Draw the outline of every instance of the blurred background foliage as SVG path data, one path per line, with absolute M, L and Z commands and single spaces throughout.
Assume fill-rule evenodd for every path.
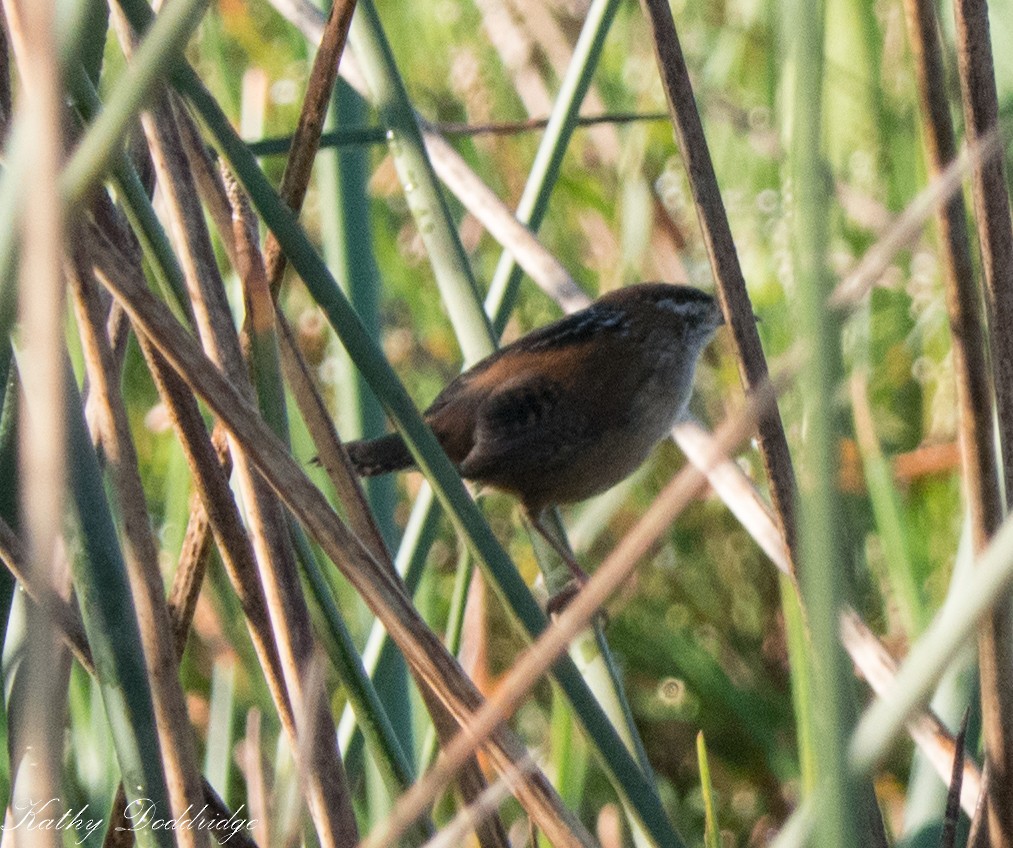
M 704 814 L 694 737 L 705 731 L 724 845 L 758 844 L 798 801 L 800 768 L 777 572 L 719 500 L 709 493 L 682 516 L 662 549 L 611 609 L 607 635 L 620 661 L 634 713 L 675 822 L 693 844 L 701 844 Z M 840 443 L 840 480 L 853 537 L 862 614 L 900 653 L 946 594 L 963 521 L 955 443 L 955 409 L 948 331 L 934 236 L 928 230 L 846 322 L 843 339 L 848 372 L 858 375 L 874 428 L 874 445 L 853 434 Z M 649 29 L 637 3 L 621 5 L 582 113 L 643 116 L 576 129 L 540 237 L 591 296 L 642 279 L 687 282 L 712 291 L 710 270 L 660 87 Z M 775 364 L 796 339 L 789 239 L 792 202 L 783 144 L 793 70 L 787 61 L 782 27 L 791 5 L 765 0 L 675 0 L 673 9 L 767 355 Z M 832 0 L 827 4 L 826 149 L 836 200 L 830 224 L 832 270 L 843 276 L 926 182 L 912 67 L 899 0 Z M 413 103 L 427 119 L 439 124 L 482 125 L 546 117 L 586 10 L 585 0 L 381 0 L 377 5 Z M 372 247 L 379 272 L 383 349 L 421 408 L 460 370 L 461 355 L 385 145 L 358 146 L 367 157 Z M 210 8 L 187 55 L 247 141 L 286 135 L 294 128 L 311 58 L 304 38 L 264 0 L 222 0 Z M 199 605 L 182 672 L 192 717 L 204 730 L 207 757 L 241 737 L 251 709 L 263 713 L 266 750 L 280 734 L 233 594 L 217 562 Z M 135 344 L 131 343 L 123 383 L 166 570 L 176 561 L 190 509 L 188 470 Z M 563 514 L 590 571 L 685 461 L 667 442 L 628 484 Z M 563 793 L 588 817 L 616 799 L 545 684 L 517 720 L 526 740 L 543 751 L 550 769 L 571 768 Z M 330 329 L 291 272 L 282 300 L 346 438 L 361 436 L 341 400 L 349 373 Z M 501 134 L 453 133 L 453 145 L 511 207 L 520 196 L 539 138 L 537 129 Z M 71 722 L 77 754 L 72 790 L 89 799 L 109 790 L 109 747 L 87 677 L 73 676 Z M 692 413 L 714 427 L 742 397 L 730 340 L 721 331 L 700 365 Z M 475 677 L 489 688 L 522 646 L 490 592 L 484 618 L 469 619 L 464 642 L 478 655 Z M 429 559 L 417 601 L 434 628 L 442 628 L 459 558 L 456 538 L 444 521 Z M 883 518 L 873 507 L 865 475 L 869 456 L 881 453 L 897 515 L 891 539 L 901 545 L 914 595 L 901 598 L 886 559 Z M 537 571 L 513 501 L 492 493 L 482 500 L 494 530 L 529 578 Z M 991 3 L 999 103 L 1013 109 L 1013 7 L 1002 0 Z M 469 259 L 484 290 L 501 252 L 479 223 L 451 201 Z M 559 317 L 559 308 L 527 279 L 504 340 Z M 878 780 L 887 822 L 900 830 L 911 748 Z M 780 403 L 791 445 L 807 438 L 799 393 L 789 389 Z M 311 236 L 321 238 L 322 209 L 335 201 L 317 181 L 300 217 Z M 371 618 L 337 577 L 343 611 L 361 645 Z M 403 528 L 419 475 L 398 476 L 392 523 Z M 227 752 L 219 763 L 227 800 L 243 798 L 242 773 Z M 320 486 L 327 479 L 308 463 L 315 450 L 293 412 L 294 450 Z M 124 61 L 110 38 L 102 84 L 113 83 Z M 762 486 L 759 455 L 750 448 L 737 461 Z M 841 412 L 849 422 L 856 411 L 849 386 L 840 386 Z M 280 178 L 282 157 L 264 157 L 267 174 Z M 939 4 L 945 31 L 952 29 L 947 4 Z M 354 768 L 360 798 L 367 786 Z

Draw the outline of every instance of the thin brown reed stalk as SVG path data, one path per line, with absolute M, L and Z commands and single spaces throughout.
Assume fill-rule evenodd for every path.
M 333 3 L 318 46 L 282 181 L 279 194 L 296 213 L 301 209 L 308 185 L 328 107 L 331 102 L 336 79 L 355 5 L 355 0 L 339 0 Z M 275 236 L 269 233 L 264 249 L 264 259 L 271 291 L 276 294 L 281 284 L 286 262 Z
M 189 810 L 200 809 L 201 790 L 198 766 L 183 694 L 177 673 L 178 663 L 158 561 L 158 553 L 146 508 L 146 501 L 124 404 L 115 378 L 119 371 L 106 332 L 105 310 L 98 298 L 98 290 L 88 276 L 71 273 L 74 307 L 83 343 L 86 365 L 93 391 L 98 399 L 99 421 L 106 456 L 117 493 L 124 526 L 126 564 L 141 633 L 142 646 L 148 667 L 160 747 L 173 817 L 181 820 Z M 181 830 L 178 838 L 181 845 L 200 847 L 209 845 L 207 832 L 199 828 Z
M 1006 184 L 1005 157 L 998 156 L 981 159 L 972 170 L 972 185 L 990 328 L 989 343 L 996 402 L 1007 509 L 1013 495 L 1013 334 L 1006 331 L 1013 321 L 1013 227 Z M 998 130 L 998 103 L 986 0 L 954 0 L 958 66 L 964 105 L 965 127 L 968 144 L 976 144 Z
M 652 30 L 658 65 L 679 148 L 688 177 L 725 317 L 732 330 L 741 376 L 747 393 L 752 393 L 768 379 L 768 368 L 756 328 L 756 322 L 697 108 L 688 71 L 677 36 L 670 7 L 661 0 L 642 0 Z M 795 504 L 796 490 L 793 466 L 777 405 L 763 411 L 758 430 L 759 447 L 770 486 L 771 500 L 794 567 L 797 561 Z
M 963 197 L 956 193 L 937 215 L 945 272 L 946 301 L 949 313 L 959 412 L 960 442 L 964 487 L 970 510 L 975 551 L 982 551 L 1002 521 L 1003 513 L 992 424 L 992 391 L 985 357 L 986 341 L 978 304 L 979 300 L 967 231 Z M 1013 846 L 1013 710 L 1013 632 L 1008 603 L 999 604 L 979 633 L 979 658 L 986 760 L 990 774 L 987 810 L 989 835 L 995 848 Z M 925 0 L 905 0 L 908 34 L 916 64 L 924 138 L 931 175 L 940 174 L 957 154 L 945 83 L 940 39 L 933 5 Z

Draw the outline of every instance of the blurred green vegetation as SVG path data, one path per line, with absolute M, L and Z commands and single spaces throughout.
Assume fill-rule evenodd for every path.
M 716 817 L 727 845 L 763 844 L 765 830 L 782 822 L 799 798 L 799 764 L 786 641 L 777 572 L 719 500 L 711 492 L 682 514 L 663 547 L 611 609 L 606 634 L 620 662 L 633 712 L 674 822 L 691 845 L 703 844 L 704 812 L 694 739 L 702 729 L 707 739 Z M 846 321 L 842 343 L 847 371 L 864 369 L 870 410 L 919 606 L 916 619 L 923 626 L 946 594 L 963 520 L 955 441 L 955 412 L 949 339 L 934 237 L 928 229 Z M 789 5 L 765 0 L 676 0 L 673 9 L 767 355 L 775 365 L 797 338 L 790 246 L 792 196 L 784 150 L 790 85 L 783 17 Z M 591 295 L 650 278 L 713 287 L 690 193 L 668 121 L 653 119 L 575 130 L 540 238 Z M 831 266 L 840 277 L 873 245 L 925 181 L 912 68 L 899 0 L 833 0 L 828 4 L 825 143 L 836 200 L 829 225 Z M 545 117 L 587 7 L 583 0 L 512 0 L 504 3 L 419 0 L 409 6 L 382 0 L 379 11 L 415 107 L 431 122 L 486 124 Z M 422 409 L 459 370 L 462 357 L 386 148 L 368 147 L 371 239 L 381 281 L 382 348 Z M 264 0 L 222 0 L 210 9 L 188 51 L 190 61 L 248 140 L 290 133 L 298 115 L 311 57 L 305 39 Z M 261 711 L 264 752 L 284 744 L 234 596 L 214 559 L 183 665 L 183 683 L 201 739 L 212 733 L 209 699 L 215 670 L 234 668 L 226 734 L 234 745 L 252 709 Z M 166 575 L 178 558 L 190 506 L 189 472 L 134 341 L 126 357 L 123 386 Z M 915 637 L 901 616 L 863 470 L 864 447 L 853 431 L 840 443 L 840 487 L 854 540 L 861 615 L 899 652 Z M 665 112 L 650 36 L 639 5 L 625 3 L 613 24 L 584 114 Z M 568 774 L 562 792 L 589 821 L 616 795 L 567 725 L 564 709 L 546 683 L 515 722 L 552 769 Z M 612 549 L 686 460 L 666 442 L 629 486 L 563 512 L 569 527 L 594 527 L 577 535 L 589 571 Z M 92 684 L 75 672 L 70 711 L 75 767 L 67 776 L 68 795 L 98 804 L 111 790 L 110 749 Z M 454 145 L 483 179 L 512 206 L 520 195 L 538 140 L 537 131 L 454 137 Z M 289 273 L 282 303 L 339 421 L 339 345 L 294 274 Z M 692 413 L 713 428 L 736 406 L 742 394 L 730 339 L 722 330 L 700 364 Z M 489 647 L 474 676 L 489 687 L 524 645 L 489 592 L 486 619 L 466 624 L 465 643 Z M 456 537 L 445 521 L 427 561 L 418 601 L 429 623 L 443 630 L 458 560 Z M 481 500 L 494 531 L 529 579 L 537 571 L 513 501 L 492 493 Z M 1013 103 L 1013 9 L 1007 1 L 991 3 L 1000 103 Z M 484 292 L 501 249 L 476 221 L 451 200 L 468 257 Z M 558 317 L 559 308 L 526 278 L 506 340 Z M 881 800 L 890 828 L 899 831 L 911 748 L 892 759 Z M 343 612 L 361 648 L 371 619 L 343 581 L 335 579 Z M 792 389 L 780 401 L 791 447 L 807 438 L 800 392 Z M 320 207 L 335 201 L 313 186 L 300 219 L 310 235 L 321 239 Z M 420 476 L 399 475 L 394 522 L 403 529 Z M 488 31 L 493 13 L 507 14 L 518 31 L 509 57 Z M 226 799 L 237 807 L 245 798 L 244 776 L 232 757 Z M 737 461 L 762 490 L 765 484 L 758 452 L 750 446 Z M 292 411 L 294 451 L 307 464 L 315 449 Z M 122 71 L 123 61 L 110 38 L 103 89 Z M 376 789 L 352 763 L 357 802 Z M 847 385 L 840 386 L 839 404 L 847 422 L 853 414 Z M 282 157 L 264 159 L 268 175 L 280 179 Z M 327 487 L 322 473 L 306 465 L 315 482 Z M 344 694 L 335 688 L 333 706 L 343 707 Z
M 607 635 L 622 661 L 636 716 L 659 777 L 668 784 L 683 832 L 703 832 L 693 737 L 703 727 L 710 745 L 720 822 L 743 842 L 765 816 L 778 821 L 795 798 L 797 770 L 787 663 L 775 572 L 725 508 L 712 497 L 693 506 L 672 530 L 668 547 L 643 569 L 636 587 L 613 614 Z M 785 184 L 782 138 L 784 87 L 789 84 L 778 3 L 676 3 L 674 9 L 715 163 L 768 356 L 774 363 L 794 340 L 788 236 L 790 186 Z M 616 285 L 646 279 L 684 280 L 710 289 L 710 274 L 687 185 L 666 120 L 576 130 L 540 237 L 592 295 Z M 826 84 L 827 148 L 840 200 L 831 223 L 833 264 L 841 273 L 867 250 L 924 180 L 911 66 L 897 3 L 838 2 L 829 4 Z M 846 331 L 849 358 L 869 365 L 869 398 L 881 447 L 888 459 L 955 439 L 947 335 L 933 242 L 930 235 L 901 258 Z M 378 7 L 414 104 L 431 121 L 481 124 L 530 118 L 513 78 L 483 27 L 483 6 L 441 1 L 414 3 L 410 15 L 394 3 Z M 425 406 L 459 369 L 460 356 L 412 220 L 383 147 L 370 148 L 373 242 L 382 281 L 383 347 L 420 406 Z M 263 3 L 223 3 L 211 13 L 190 53 L 213 91 L 239 122 L 243 74 L 266 74 L 262 108 L 264 136 L 290 131 L 306 72 L 306 47 L 294 30 Z M 914 575 L 928 609 L 942 601 L 962 521 L 954 466 L 913 473 L 895 482 Z M 648 29 L 638 6 L 621 7 L 593 85 L 598 105 L 583 112 L 663 112 Z M 534 93 L 551 97 L 581 19 L 583 4 L 503 4 L 527 41 Z M 481 176 L 510 203 L 520 192 L 538 138 L 533 132 L 457 139 L 454 144 Z M 846 493 L 852 520 L 865 534 L 863 611 L 901 645 L 907 637 L 893 617 L 873 513 L 861 480 Z M 592 566 L 637 518 L 684 460 L 666 444 L 600 527 L 585 557 Z M 720 335 L 701 365 L 693 412 L 715 425 L 741 395 L 729 340 Z M 453 577 L 455 539 L 445 527 L 429 559 L 422 597 L 431 601 L 430 621 L 441 622 Z M 500 250 L 480 226 L 464 215 L 461 234 L 480 283 L 489 279 Z M 506 338 L 551 320 L 559 310 L 527 281 Z M 484 503 L 498 537 L 509 541 L 517 528 L 515 506 L 502 496 L 488 496 Z M 521 643 L 493 624 L 489 664 L 494 670 L 510 662 Z M 804 421 L 794 392 L 781 402 L 792 443 L 804 438 Z M 288 288 L 287 307 L 293 317 L 313 327 L 310 307 L 297 283 Z M 334 343 L 310 341 L 326 351 L 318 364 L 324 384 L 333 373 Z M 584 809 L 598 809 L 609 792 L 592 779 Z M 528 542 L 519 536 L 510 553 L 534 574 Z M 320 196 L 311 193 L 301 220 L 313 233 Z M 854 444 L 841 444 L 847 472 L 862 475 Z M 739 460 L 762 485 L 762 471 L 754 450 Z M 397 483 L 406 498 L 417 487 L 417 478 L 406 474 Z M 586 504 L 566 511 L 569 522 L 577 524 Z M 557 29 L 545 32 L 534 23 L 548 19 Z

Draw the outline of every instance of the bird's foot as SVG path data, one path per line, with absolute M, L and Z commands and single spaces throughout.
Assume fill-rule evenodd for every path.
M 579 575 L 575 574 L 565 585 L 549 598 L 546 607 L 546 613 L 550 619 L 562 613 L 573 600 L 588 581 L 588 575 L 582 569 Z M 593 623 L 604 627 L 608 624 L 607 615 L 604 610 L 599 609 L 594 616 Z
M 570 580 L 560 589 L 548 599 L 546 606 L 546 614 L 551 618 L 559 614 L 569 605 L 586 582 L 586 575 L 582 582 L 576 578 Z

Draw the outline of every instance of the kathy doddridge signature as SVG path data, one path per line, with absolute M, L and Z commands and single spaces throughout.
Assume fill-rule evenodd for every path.
M 9 831 L 71 831 L 80 836 L 74 842 L 79 845 L 103 825 L 104 819 L 100 817 L 93 818 L 88 815 L 89 805 L 85 804 L 77 810 L 66 810 L 61 814 L 62 805 L 57 797 L 44 801 L 30 801 L 13 805 L 5 823 L 0 825 L 0 830 Z
M 225 844 L 240 830 L 253 830 L 257 822 L 253 819 L 248 820 L 240 817 L 244 807 L 240 806 L 228 819 L 221 818 L 204 806 L 194 812 L 192 805 L 176 817 L 159 817 L 155 804 L 150 799 L 142 798 L 130 801 L 125 810 L 126 825 L 116 825 L 116 831 L 135 831 L 145 829 L 168 831 L 189 830 L 204 830 L 210 832 L 219 843 Z M 76 810 L 70 809 L 61 812 L 63 806 L 58 797 L 42 801 L 30 801 L 13 805 L 4 823 L 0 825 L 0 831 L 51 831 L 72 832 L 76 837 L 75 844 L 80 845 L 105 824 L 104 818 L 90 816 L 90 805 L 85 804 Z

